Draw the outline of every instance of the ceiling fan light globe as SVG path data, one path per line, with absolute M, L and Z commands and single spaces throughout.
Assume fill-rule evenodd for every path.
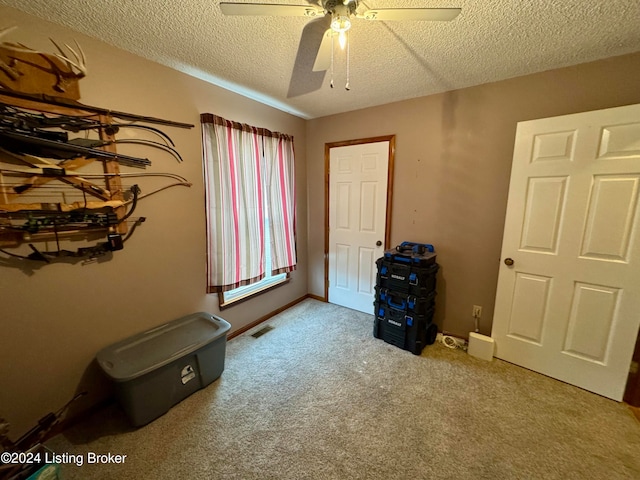
M 351 22 L 348 16 L 342 15 L 332 15 L 331 29 L 337 32 L 345 32 L 351 28 Z

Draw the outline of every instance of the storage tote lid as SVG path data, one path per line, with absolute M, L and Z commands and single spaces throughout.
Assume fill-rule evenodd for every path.
M 202 347 L 225 335 L 230 328 L 230 324 L 224 320 L 220 318 L 205 312 L 200 312 L 189 315 L 123 340 L 101 350 L 96 356 L 98 363 L 107 375 L 116 381 L 122 382 L 132 380 L 169 363 L 176 359 L 192 353 Z

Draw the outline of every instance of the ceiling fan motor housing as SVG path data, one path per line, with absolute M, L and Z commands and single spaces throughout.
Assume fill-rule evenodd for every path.
M 334 14 L 350 16 L 350 15 L 354 15 L 357 7 L 357 1 L 349 1 L 345 4 L 344 0 L 323 0 L 323 6 L 324 10 L 329 14 Z

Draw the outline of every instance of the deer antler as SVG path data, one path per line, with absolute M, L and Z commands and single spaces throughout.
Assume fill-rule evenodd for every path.
M 54 53 L 47 53 L 32 49 L 20 43 L 10 43 L 0 41 L 0 82 L 0 88 L 18 89 L 25 88 L 29 90 L 34 88 L 47 90 L 47 94 L 51 90 L 64 94 L 68 97 L 74 96 L 79 97 L 78 86 L 78 80 L 87 75 L 86 58 L 85 54 L 78 42 L 72 47 L 66 43 L 57 43 L 53 39 L 49 39 L 58 51 Z M 15 27 L 0 28 L 0 38 L 5 35 Z M 33 80 L 27 85 L 21 80 L 24 75 Z
M 16 81 L 19 77 L 20 73 L 11 66 L 0 59 L 0 70 L 6 74 L 12 81 Z M 0 30 L 0 38 L 16 28 L 16 26 L 11 26 L 1 29 Z
M 56 42 L 50 38 L 50 40 L 58 50 L 61 53 L 54 53 L 50 54 L 32 49 L 22 44 L 6 44 L 13 50 L 17 52 L 31 53 L 39 55 L 46 58 L 46 55 L 52 55 L 66 63 L 71 73 L 73 73 L 73 67 L 75 67 L 79 72 L 76 77 L 81 78 L 87 75 L 86 61 L 86 57 L 81 47 L 78 42 L 74 40 L 76 47 L 80 53 L 77 52 L 65 42 L 64 45 L 75 57 L 75 61 L 70 59 Z M 9 27 L 11 28 L 0 31 L 0 36 L 6 33 L 15 27 Z M 53 68 L 56 68 L 54 64 L 52 64 Z
M 60 54 L 55 53 L 54 55 L 59 59 L 66 63 L 70 70 L 73 71 L 73 66 L 79 71 L 78 78 L 84 77 L 87 73 L 86 62 L 86 58 L 84 53 L 81 47 L 78 42 L 74 40 L 76 46 L 79 52 L 77 52 L 71 47 L 68 44 L 64 43 L 64 46 L 72 53 L 75 58 L 75 61 L 71 60 L 65 53 L 62 49 L 54 40 L 50 38 L 50 40 L 58 50 Z

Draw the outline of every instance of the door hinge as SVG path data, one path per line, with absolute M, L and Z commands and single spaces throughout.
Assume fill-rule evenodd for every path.
M 630 367 L 629 373 L 632 374 L 637 374 L 639 370 L 639 363 L 635 361 L 632 361 Z

